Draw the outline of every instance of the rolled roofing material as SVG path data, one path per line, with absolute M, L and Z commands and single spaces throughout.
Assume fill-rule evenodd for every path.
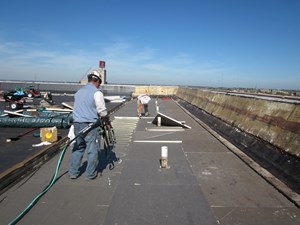
M 0 118 L 0 127 L 25 127 L 23 128 L 32 127 L 51 127 L 55 126 L 58 128 L 69 128 L 70 126 L 70 119 L 68 118 L 48 118 L 32 117 L 34 118 L 26 117 L 14 117 L 16 118 L 2 117 L 4 118 Z
M 5 111 L 0 110 L 0 127 L 38 127 L 36 128 L 43 127 L 51 127 L 55 126 L 58 128 L 69 128 L 71 123 L 73 122 L 72 112 L 67 112 L 45 111 L 47 110 L 38 111 L 38 113 L 37 117 L 32 115 L 26 111 L 23 112 L 24 116 L 22 117 L 15 117 L 17 116 L 11 117 L 7 115 L 9 114 L 5 114 Z M 19 114 L 21 114 L 20 111 Z
M 40 112 L 39 112 L 38 116 L 42 118 L 60 118 L 69 119 L 72 123 L 73 114 L 69 112 L 65 112 L 61 113 L 63 112 L 47 111 L 42 111 Z

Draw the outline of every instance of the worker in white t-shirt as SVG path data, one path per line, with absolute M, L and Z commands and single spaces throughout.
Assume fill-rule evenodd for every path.
M 144 107 L 144 114 L 145 116 L 149 116 L 148 108 L 148 104 L 151 99 L 148 95 L 144 94 L 140 94 L 137 98 L 137 116 L 140 117 L 142 116 L 142 112 Z

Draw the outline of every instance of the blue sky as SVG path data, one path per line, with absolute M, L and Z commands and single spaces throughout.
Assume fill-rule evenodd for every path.
M 296 0 L 187 0 L 183 1 L 157 0 L 148 1 L 144 0 L 53 0 L 49 1 L 35 0 L 12 0 L 0 2 L 0 79 L 62 81 L 78 82 L 89 70 L 98 67 L 100 59 L 106 61 L 107 79 L 108 83 L 135 84 L 183 85 L 222 87 L 270 88 L 281 89 L 300 89 L 300 1 Z

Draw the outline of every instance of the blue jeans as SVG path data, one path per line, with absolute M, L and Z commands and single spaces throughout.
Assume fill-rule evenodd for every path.
M 78 177 L 80 172 L 79 169 L 81 165 L 81 163 L 85 150 L 87 151 L 87 158 L 86 177 L 91 179 L 97 176 L 98 156 L 98 154 L 100 150 L 100 140 L 99 127 L 97 127 L 92 130 L 86 134 L 78 136 L 74 145 L 72 153 L 70 162 L 69 175 L 72 176 Z M 88 125 L 87 123 L 74 123 L 74 131 L 76 137 L 80 131 Z

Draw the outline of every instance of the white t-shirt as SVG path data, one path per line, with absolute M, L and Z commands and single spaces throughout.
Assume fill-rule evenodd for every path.
M 144 94 L 142 94 L 138 96 L 138 98 L 141 102 L 143 104 L 148 104 L 151 99 L 150 97 Z

